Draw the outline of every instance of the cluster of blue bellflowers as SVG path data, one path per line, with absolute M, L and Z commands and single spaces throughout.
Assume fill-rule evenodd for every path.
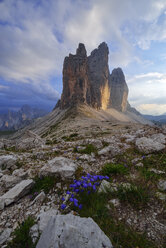
M 69 199 L 68 201 L 74 205 L 74 206 L 80 208 L 78 209 L 82 209 L 82 204 L 79 204 L 79 200 L 77 199 L 82 192 L 87 192 L 87 194 L 90 194 L 91 192 L 95 192 L 100 185 L 102 180 L 104 179 L 109 180 L 109 178 L 108 176 L 96 175 L 92 175 L 88 173 L 86 176 L 82 176 L 80 180 L 74 180 L 73 184 L 70 185 L 70 190 L 67 191 L 66 194 L 69 195 Z M 64 203 L 61 204 L 61 209 L 63 210 L 68 206 Z M 65 197 L 62 197 L 62 202 L 65 202 Z

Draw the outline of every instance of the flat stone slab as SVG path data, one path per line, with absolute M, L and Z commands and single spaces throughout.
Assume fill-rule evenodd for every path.
M 7 241 L 11 234 L 12 230 L 11 228 L 6 228 L 0 235 L 0 245 L 2 245 Z
M 53 216 L 49 221 L 41 236 L 37 245 L 36 248 L 61 248 L 59 247 L 68 248 L 104 248 L 113 248 L 113 247 L 109 239 L 94 221 L 90 218 L 82 218 L 78 216 L 75 216 L 71 214 L 66 214 L 68 215 L 61 215 Z
M 72 178 L 76 170 L 77 166 L 72 160 L 64 157 L 56 157 L 55 159 L 49 160 L 47 164 L 41 168 L 40 172 L 40 176 L 44 176 L 48 175 L 55 176 L 60 176 L 62 178 Z
M 4 205 L 7 206 L 14 202 L 15 202 L 25 195 L 27 194 L 34 184 L 34 181 L 31 179 L 27 179 L 29 180 L 24 180 L 16 185 L 2 196 L 0 197 L 0 201 L 4 201 Z

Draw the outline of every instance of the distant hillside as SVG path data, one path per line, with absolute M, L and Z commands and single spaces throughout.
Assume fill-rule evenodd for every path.
M 151 121 L 158 125 L 166 124 L 166 113 L 162 114 L 164 115 L 155 116 L 151 115 L 143 115 L 144 119 L 145 117 L 146 119 Z
M 45 115 L 49 112 L 43 109 L 33 108 L 27 105 L 23 105 L 19 111 L 13 111 L 9 110 L 8 113 L 0 115 L 0 131 L 17 130 L 24 127 L 32 122 L 32 120 Z

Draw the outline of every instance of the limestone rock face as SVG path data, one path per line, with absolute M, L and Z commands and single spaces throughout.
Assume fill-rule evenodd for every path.
M 90 95 L 88 95 L 87 103 L 91 105 L 91 106 L 96 108 L 99 109 L 99 108 L 106 109 L 108 106 L 109 101 L 110 97 L 109 78 L 109 77 L 108 56 L 109 52 L 107 44 L 104 42 L 99 45 L 98 49 L 93 50 L 88 58 L 88 76 L 90 84 Z
M 152 135 L 150 138 L 145 137 L 137 138 L 135 144 L 137 149 L 141 152 L 146 153 L 144 154 L 149 154 L 155 152 L 161 151 L 165 149 L 165 145 L 160 141 L 160 142 L 155 140 L 155 137 L 154 139 Z
M 113 70 L 111 75 L 110 76 L 110 86 L 111 90 L 110 105 L 111 106 L 116 109 L 120 111 L 125 112 L 127 108 L 128 89 L 128 87 L 125 80 L 125 77 L 121 68 L 118 68 Z
M 58 102 L 58 106 L 62 109 L 77 105 L 79 103 L 83 104 L 83 103 L 87 104 L 96 109 L 106 109 L 112 107 L 120 111 L 125 112 L 127 109 L 127 105 L 128 89 L 123 72 L 120 68 L 114 69 L 111 75 L 110 75 L 108 63 L 108 58 L 109 50 L 107 44 L 104 42 L 99 45 L 99 47 L 91 52 L 90 56 L 87 56 L 86 50 L 84 44 L 80 43 L 76 52 L 76 55 L 69 54 L 69 56 L 65 58 L 64 62 L 63 71 L 63 90 L 60 102 Z
M 40 238 L 36 247 L 37 248 L 50 248 L 48 247 L 57 248 L 63 247 L 66 248 L 97 248 L 95 247 L 101 248 L 105 247 L 106 248 L 113 248 L 112 244 L 108 238 L 95 222 L 90 218 L 82 218 L 78 216 L 75 216 L 71 214 L 66 214 L 68 215 L 57 215 L 52 217 L 49 221 Z
M 62 109 L 71 106 L 73 106 L 79 102 L 86 103 L 86 93 L 89 86 L 88 75 L 88 71 L 87 66 L 88 68 L 87 61 L 87 57 L 85 47 L 84 45 L 80 43 L 75 56 L 70 54 L 68 58 L 67 56 L 64 61 L 63 72 L 63 91 L 60 104 Z

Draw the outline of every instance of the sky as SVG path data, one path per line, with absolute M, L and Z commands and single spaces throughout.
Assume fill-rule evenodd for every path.
M 166 113 L 166 0 L 76 0 L 0 0 L 0 109 L 0 113 L 9 109 L 16 110 L 24 104 L 50 109 L 54 107 L 62 92 L 62 70 L 64 57 L 71 53 L 75 54 L 77 46 L 81 42 L 85 44 L 88 54 L 102 42 L 104 41 L 108 44 L 109 50 L 109 61 L 110 73 L 114 68 L 121 67 L 124 73 L 129 89 L 129 100 L 130 104 L 143 114 L 148 114 L 157 115 Z

